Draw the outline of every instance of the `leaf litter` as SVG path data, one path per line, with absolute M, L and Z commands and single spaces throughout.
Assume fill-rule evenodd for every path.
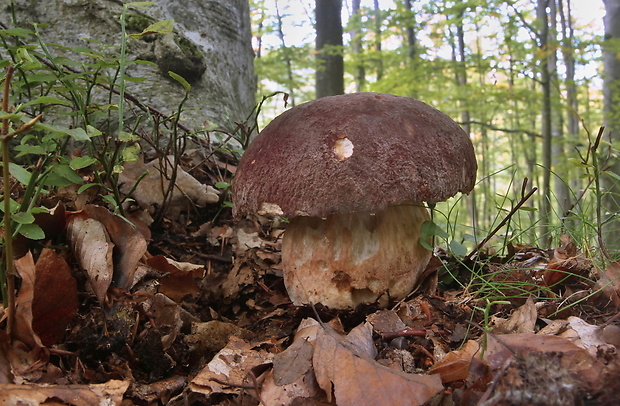
M 103 207 L 86 204 L 66 210 L 61 206 L 54 215 L 39 219 L 46 234 L 47 248 L 24 244 L 24 256 L 15 261 L 20 280 L 16 324 L 11 336 L 0 330 L 0 404 L 41 404 L 51 401 L 67 404 L 178 405 L 432 405 L 575 404 L 616 405 L 620 396 L 619 324 L 620 266 L 616 262 L 600 270 L 582 256 L 570 238 L 562 236 L 556 249 L 544 251 L 534 247 L 514 246 L 504 259 L 489 251 L 478 253 L 474 260 L 484 264 L 485 276 L 500 288 L 484 298 L 450 285 L 441 269 L 451 267 L 457 277 L 468 277 L 457 260 L 441 253 L 429 267 L 429 274 L 440 274 L 415 296 L 382 311 L 371 303 L 346 312 L 323 308 L 297 308 L 291 305 L 282 282 L 279 253 L 283 225 L 262 217 L 233 222 L 226 211 L 213 221 L 219 206 L 200 200 L 201 216 L 177 206 L 156 229 L 134 220 L 132 224 Z M 504 298 L 510 302 L 491 305 L 488 321 L 481 310 L 491 301 Z M 128 215 L 138 219 L 140 209 Z

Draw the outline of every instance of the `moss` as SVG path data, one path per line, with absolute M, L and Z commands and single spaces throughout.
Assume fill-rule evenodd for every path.
M 126 14 L 126 27 L 128 31 L 137 32 L 141 32 L 149 26 L 155 22 L 155 20 L 147 16 L 139 14 Z
M 180 36 L 175 36 L 175 41 L 186 56 L 196 58 L 203 60 L 205 56 L 195 44 L 190 40 L 184 37 Z

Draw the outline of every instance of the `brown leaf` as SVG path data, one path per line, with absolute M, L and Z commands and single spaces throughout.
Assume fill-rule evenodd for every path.
M 404 330 L 407 326 L 403 322 L 399 316 L 392 310 L 381 310 L 367 316 L 366 320 L 372 324 L 373 328 L 376 332 L 380 334 L 397 332 Z
M 116 248 L 114 259 L 114 286 L 127 290 L 135 284 L 134 277 L 138 263 L 146 253 L 147 247 L 147 242 L 145 236 L 135 227 L 122 218 L 111 213 L 105 208 L 99 206 L 89 205 L 84 210 L 91 218 L 100 222 L 103 224 L 111 240 L 114 244 Z
M 523 333 L 533 333 L 537 317 L 537 311 L 533 298 L 529 297 L 525 304 L 516 309 L 511 315 L 509 319 L 503 319 L 495 317 L 493 319 L 494 326 L 493 327 L 492 332 L 496 334 Z
M 443 390 L 440 378 L 435 375 L 431 376 L 408 374 L 385 367 L 379 364 L 373 359 L 362 353 L 351 344 L 329 327 L 323 325 L 318 331 L 314 351 L 313 365 L 319 386 L 326 391 L 330 402 L 332 391 L 339 406 L 358 405 L 421 405 Z
M 128 381 L 112 380 L 102 384 L 80 385 L 26 385 L 8 384 L 0 385 L 0 404 L 5 405 L 33 405 L 48 404 L 48 402 L 60 402 L 77 406 L 104 405 L 120 405 L 122 401 L 123 396 L 129 385 Z
M 272 362 L 273 355 L 264 350 L 259 350 L 253 349 L 254 345 L 236 337 L 232 336 L 226 347 L 219 351 L 204 369 L 200 371 L 194 379 L 190 382 L 190 387 L 192 391 L 208 395 L 216 393 L 238 394 L 241 390 L 238 385 L 247 385 L 250 381 L 247 374 L 256 366 Z M 225 382 L 238 387 L 232 387 L 221 382 Z
M 39 337 L 33 329 L 32 324 L 33 317 L 32 310 L 32 305 L 34 294 L 36 275 L 36 268 L 33 257 L 30 251 L 26 255 L 14 261 L 16 271 L 21 279 L 21 286 L 16 301 L 15 321 L 13 333 L 13 337 L 27 345 L 30 349 L 41 348 L 43 345 Z
M 161 255 L 157 255 L 147 259 L 147 264 L 161 272 L 167 274 L 159 279 L 159 285 L 158 290 L 178 303 L 188 296 L 194 296 L 198 294 L 199 288 L 196 279 L 204 276 L 205 270 L 203 266 L 196 265 L 185 263 L 180 263 L 171 260 Z
M 562 337 L 529 333 L 524 333 L 520 334 L 508 334 L 502 335 L 488 334 L 488 346 L 483 359 L 494 369 L 502 367 L 506 360 L 512 357 L 517 353 L 525 353 L 534 351 L 539 352 L 557 352 L 562 353 L 562 366 L 574 372 L 581 371 L 589 368 L 593 365 L 594 360 L 586 350 L 577 346 L 570 341 Z
M 452 382 L 467 379 L 469 372 L 472 359 L 475 355 L 479 353 L 480 347 L 478 343 L 473 340 L 469 340 L 463 347 L 462 349 L 450 352 L 443 358 L 432 366 L 429 371 L 433 374 L 439 374 L 441 378 L 442 382 Z
M 33 316 L 32 325 L 33 329 L 40 337 L 43 345 L 49 346 L 58 342 L 63 338 L 67 327 L 77 312 L 79 304 L 78 299 L 77 283 L 71 274 L 69 266 L 63 258 L 50 249 L 44 248 L 37 261 L 35 269 L 36 274 L 35 278 L 32 311 Z
M 598 291 L 597 298 L 600 301 L 611 301 L 616 307 L 620 307 L 620 262 L 613 262 L 601 274 L 593 289 L 596 293 Z
M 74 256 L 75 256 L 80 267 L 87 272 L 88 277 L 91 288 L 100 303 L 104 304 L 107 291 L 112 281 L 113 273 L 113 251 L 114 245 L 110 240 L 107 232 L 102 223 L 91 218 L 85 218 L 80 214 L 75 214 L 70 217 L 68 223 L 67 232 Z

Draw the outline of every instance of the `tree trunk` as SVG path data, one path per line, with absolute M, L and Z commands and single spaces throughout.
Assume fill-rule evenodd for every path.
M 620 60 L 618 56 L 620 49 L 618 45 L 620 41 L 620 0 L 604 0 L 606 14 L 604 18 L 605 30 L 605 41 L 603 45 L 604 75 L 604 111 L 605 115 L 604 122 L 612 144 L 617 146 L 620 141 Z M 617 216 L 620 210 L 620 183 L 612 177 L 603 175 L 601 179 L 604 185 L 606 193 L 603 200 L 605 211 L 615 217 L 604 227 L 604 241 L 609 251 L 617 253 L 620 249 L 620 220 Z M 611 165 L 609 170 L 620 175 L 620 160 L 613 159 L 606 164 Z M 601 151 L 603 155 L 609 151 Z
M 407 53 L 408 59 L 411 63 L 415 59 L 416 53 L 416 46 L 415 23 L 415 14 L 412 8 L 412 0 L 404 0 L 404 4 L 407 11 L 406 16 L 405 30 L 407 35 Z
M 287 47 L 284 34 L 282 16 L 279 9 L 277 0 L 275 2 L 277 25 L 277 34 L 280 41 L 281 49 L 283 53 L 285 60 L 286 70 L 288 82 L 287 91 L 289 96 L 288 101 L 292 107 L 296 105 L 295 102 L 295 95 L 293 83 L 294 80 L 293 75 L 292 63 L 290 53 Z
M 343 38 L 342 40 L 343 32 L 341 18 L 342 0 L 316 0 L 315 6 L 316 20 L 316 49 L 317 53 L 316 88 L 316 98 L 340 94 L 344 94 L 344 64 L 342 52 Z
M 363 58 L 362 38 L 363 34 L 361 17 L 360 4 L 361 0 L 352 0 L 352 17 L 350 34 L 354 65 L 355 66 L 354 73 L 356 87 L 356 91 L 360 92 L 364 89 L 365 81 L 365 68 Z
M 374 4 L 375 40 L 375 50 L 376 72 L 377 82 L 383 77 L 383 70 L 384 70 L 382 54 L 382 13 L 379 4 L 379 0 L 374 0 Z
M 558 10 L 560 18 L 562 30 L 561 36 L 562 42 L 562 54 L 566 71 L 565 81 L 567 105 L 567 130 L 568 140 L 570 144 L 575 145 L 579 132 L 579 116 L 577 87 L 575 81 L 575 70 L 576 62 L 574 56 L 575 47 L 574 40 L 574 31 L 572 19 L 571 0 L 566 0 L 566 6 L 563 0 L 558 0 Z M 580 188 L 580 182 L 577 176 L 565 180 L 575 192 Z M 567 205 L 563 210 L 562 214 L 566 217 L 572 205 Z M 570 228 L 575 228 L 576 224 L 573 220 L 565 224 Z M 565 144 L 565 150 L 567 149 Z
M 542 136 L 543 140 L 542 151 L 542 168 L 543 174 L 540 231 L 540 242 L 543 247 L 549 246 L 550 242 L 549 238 L 551 209 L 551 176 L 552 154 L 552 127 L 551 84 L 551 73 L 549 69 L 549 58 L 547 55 L 549 52 L 549 26 L 547 8 L 549 0 L 538 0 L 537 7 L 537 19 L 539 24 L 538 39 L 538 46 L 542 53 L 539 63 L 540 82 L 543 92 L 542 96 L 543 102 L 541 114 L 542 116 Z
M 182 116 L 183 123 L 192 129 L 201 130 L 205 125 L 233 129 L 235 122 L 243 122 L 255 106 L 256 79 L 254 73 L 248 0 L 190 0 L 183 2 L 157 0 L 152 7 L 128 10 L 127 29 L 129 34 L 140 32 L 150 23 L 167 19 L 174 19 L 174 33 L 143 39 L 130 39 L 128 59 L 147 59 L 155 64 L 132 64 L 127 69 L 127 75 L 148 79 L 139 83 L 127 82 L 128 91 L 135 94 L 142 102 L 169 114 L 173 112 L 177 103 L 183 99 L 184 89 L 175 81 L 171 80 L 168 71 L 172 71 L 190 81 L 192 88 Z M 106 47 L 119 46 L 121 37 L 120 18 L 123 3 L 115 0 L 83 1 L 50 0 L 35 8 L 31 0 L 13 0 L 17 25 L 32 29 L 32 22 L 39 23 L 43 41 L 71 48 L 82 46 L 97 48 L 97 40 Z M 4 13 L 0 18 L 5 24 L 11 19 L 10 13 Z M 54 52 L 60 52 L 60 48 L 54 47 Z M 76 59 L 75 54 L 70 54 L 69 58 Z

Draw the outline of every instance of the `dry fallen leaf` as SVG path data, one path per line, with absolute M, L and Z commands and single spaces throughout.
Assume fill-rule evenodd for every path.
M 156 208 L 162 206 L 164 197 L 162 189 L 167 189 L 172 171 L 173 157 L 168 156 L 166 160 L 154 160 L 146 164 L 141 160 L 125 163 L 123 171 L 118 178 L 122 185 L 120 190 L 124 193 L 128 193 L 143 174 L 148 173 L 138 184 L 131 195 L 141 207 L 151 213 L 155 212 Z M 172 219 L 178 219 L 182 211 L 186 211 L 193 206 L 204 207 L 208 204 L 218 203 L 219 199 L 219 191 L 211 186 L 204 185 L 191 175 L 178 166 L 172 196 L 166 208 L 166 215 Z M 161 176 L 165 172 L 168 176 Z M 163 169 L 162 164 L 168 168 Z
M 530 295 L 525 304 L 514 310 L 509 319 L 504 319 L 496 317 L 492 317 L 493 323 L 492 332 L 496 334 L 523 333 L 533 333 L 537 317 L 537 310 L 533 299 Z
M 62 339 L 66 332 L 67 327 L 77 312 L 79 304 L 78 298 L 77 281 L 73 277 L 69 266 L 63 258 L 50 249 L 44 247 L 36 263 L 35 270 L 34 293 L 32 303 L 32 328 L 40 337 L 43 345 L 49 346 L 58 342 Z
M 105 383 L 86 385 L 28 385 L 6 384 L 0 385 L 0 404 L 5 405 L 30 405 L 59 404 L 58 401 L 75 406 L 107 406 L 120 405 L 122 401 L 123 395 L 129 386 L 129 381 L 111 380 Z
M 594 292 L 598 292 L 597 297 L 599 301 L 604 303 L 610 300 L 616 307 L 620 307 L 620 263 L 616 262 L 612 263 L 602 272 L 593 289 Z
M 254 345 L 234 336 L 232 336 L 226 346 L 216 354 L 206 367 L 197 374 L 190 384 L 190 389 L 195 392 L 207 395 L 214 393 L 239 394 L 242 389 L 238 386 L 243 386 L 248 385 L 252 380 L 247 377 L 253 368 L 263 364 L 271 363 L 274 355 L 262 349 L 253 349 Z
M 39 337 L 34 331 L 32 327 L 33 314 L 32 313 L 32 305 L 34 293 L 36 276 L 36 266 L 31 252 L 28 252 L 26 255 L 14 261 L 15 268 L 22 282 L 16 301 L 15 320 L 13 332 L 13 337 L 27 345 L 29 349 L 41 348 L 43 345 Z
M 468 376 L 472 359 L 480 350 L 480 346 L 475 340 L 468 340 L 461 350 L 452 351 L 446 354 L 445 357 L 436 363 L 429 369 L 432 374 L 439 374 L 443 382 L 451 382 L 461 380 L 466 380 Z
M 71 216 L 68 222 L 67 232 L 74 256 L 75 256 L 80 267 L 86 271 L 91 288 L 100 303 L 104 304 L 106 295 L 113 278 L 113 251 L 114 245 L 110 240 L 107 232 L 102 223 L 91 218 L 83 218 L 84 215 L 79 213 Z
M 322 325 L 318 330 L 314 348 L 313 366 L 319 386 L 326 392 L 330 402 L 333 393 L 338 406 L 361 405 L 380 405 L 384 406 L 401 405 L 421 405 L 428 401 L 443 390 L 441 379 L 436 375 L 422 375 L 408 374 L 382 366 L 369 356 L 361 352 L 343 337 L 327 326 Z
M 138 263 L 146 253 L 147 249 L 147 242 L 145 237 L 139 229 L 120 217 L 112 214 L 105 208 L 98 206 L 90 205 L 85 208 L 84 212 L 91 218 L 98 221 L 105 227 L 110 239 L 114 244 L 115 249 L 114 262 L 114 275 L 113 273 L 114 286 L 127 290 L 136 283 L 134 276 Z

